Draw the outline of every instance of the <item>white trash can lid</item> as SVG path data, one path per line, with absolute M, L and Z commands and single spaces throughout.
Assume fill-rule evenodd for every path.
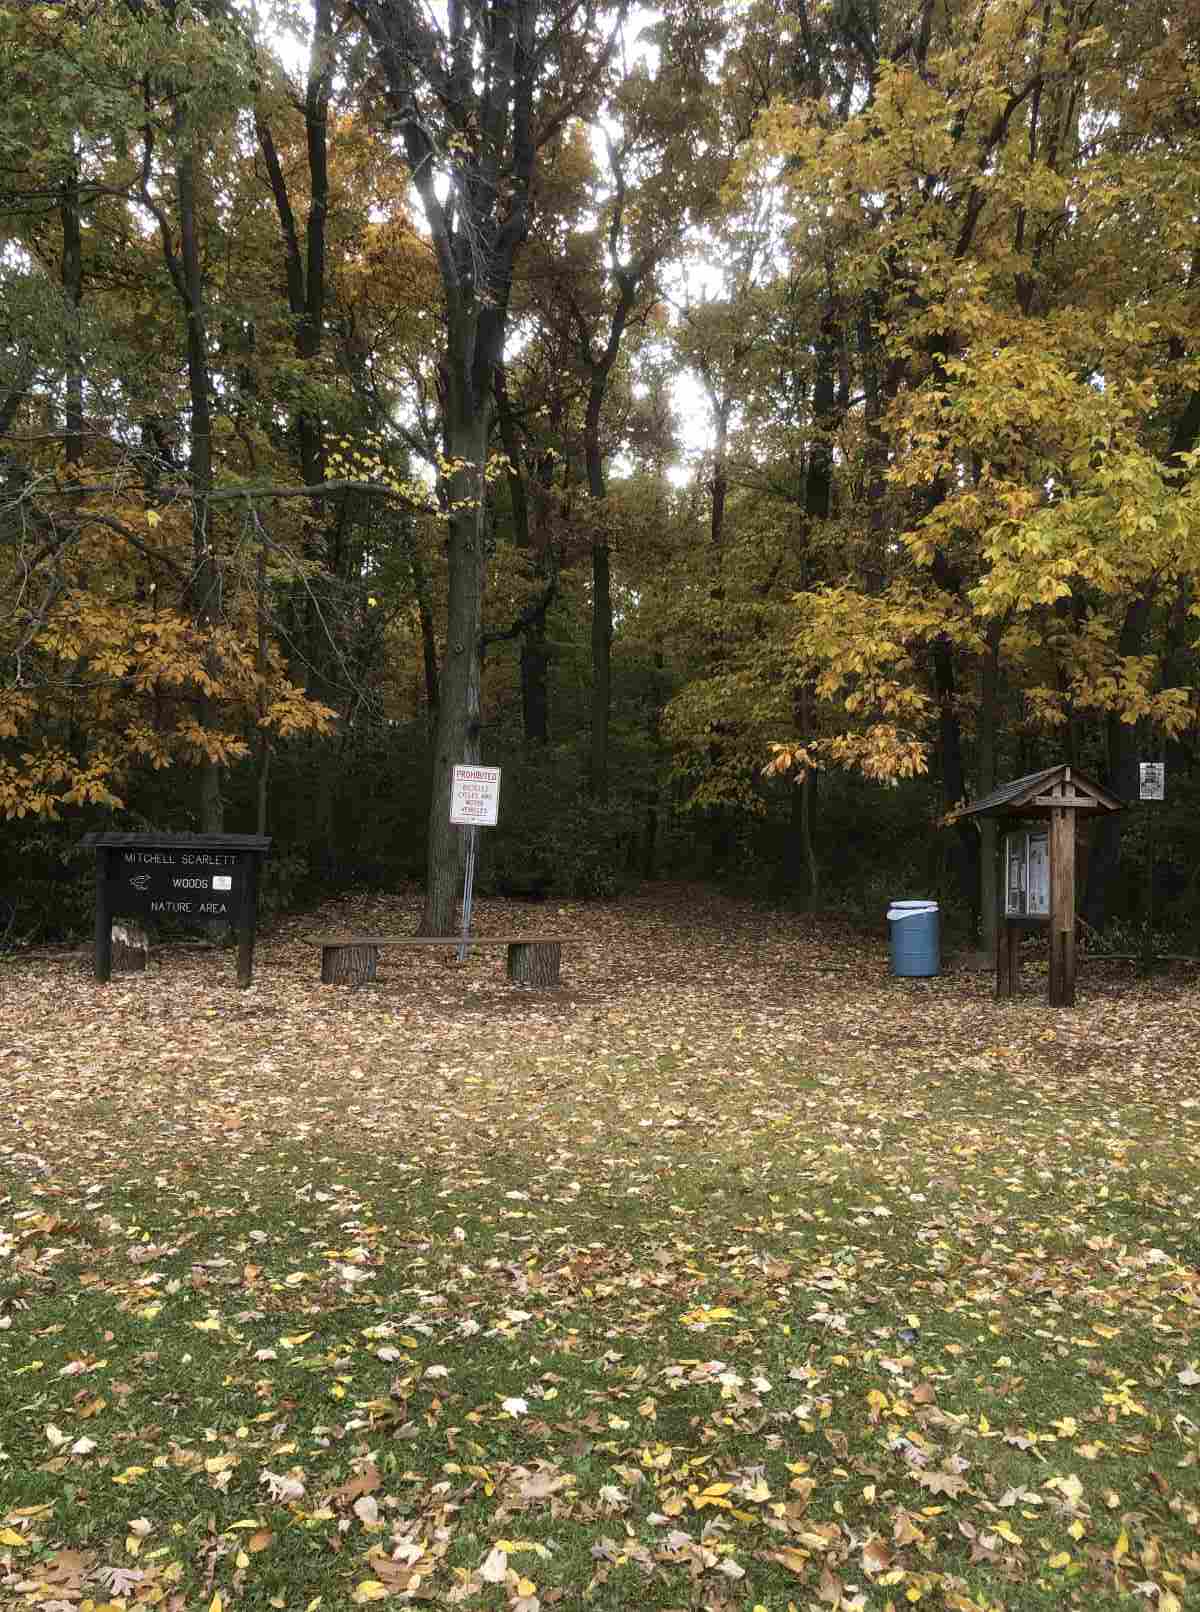
M 890 904 L 887 915 L 889 921 L 895 921 L 925 913 L 935 913 L 939 910 L 937 900 L 897 900 Z

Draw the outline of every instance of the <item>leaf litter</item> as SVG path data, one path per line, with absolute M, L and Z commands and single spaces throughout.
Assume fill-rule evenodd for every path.
M 540 1607 L 774 1608 L 1148 1606 L 1178 1612 L 1200 1579 L 1200 1408 L 1197 998 L 1191 978 L 1085 971 L 1077 1010 L 1056 1013 L 1034 992 L 995 1004 L 987 975 L 892 980 L 884 945 L 839 925 L 764 912 L 696 889 L 657 889 L 611 906 L 565 908 L 564 989 L 536 994 L 508 984 L 487 948 L 463 964 L 384 952 L 378 984 L 354 992 L 319 987 L 311 917 L 288 921 L 261 946 L 252 990 L 235 991 L 223 955 L 164 947 L 149 974 L 95 986 L 86 961 L 6 963 L 0 1001 L 0 1363 L 8 1389 L 0 1423 L 0 1604 L 110 1612 L 142 1605 L 311 1607 L 382 1600 L 539 1612 Z M 320 916 L 329 927 L 412 932 L 415 895 L 341 900 Z M 482 902 L 482 929 L 532 928 L 529 910 Z

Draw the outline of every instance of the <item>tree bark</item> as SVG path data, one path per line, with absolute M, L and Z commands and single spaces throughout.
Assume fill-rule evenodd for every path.
M 257 623 L 256 669 L 258 674 L 257 712 L 259 719 L 255 789 L 256 811 L 256 833 L 261 836 L 267 833 L 269 789 L 269 779 L 273 748 L 269 732 L 262 722 L 266 712 L 265 688 L 268 669 L 268 621 L 266 593 L 267 537 L 263 530 L 259 552 L 256 580 L 256 607 Z
M 592 544 L 592 686 L 589 767 L 589 787 L 592 798 L 601 804 L 607 801 L 609 790 L 609 729 L 611 709 L 611 650 L 613 635 L 610 550 L 607 541 L 599 541 Z
M 612 362 L 593 365 L 585 422 L 585 453 L 589 492 L 592 502 L 591 519 L 599 525 L 592 538 L 592 614 L 591 637 L 592 669 L 591 724 L 589 759 L 589 791 L 595 802 L 607 802 L 609 787 L 609 733 L 611 713 L 611 650 L 613 635 L 613 615 L 611 585 L 611 553 L 608 541 L 605 476 L 599 436 L 601 410 Z M 613 322 L 614 341 L 610 338 L 609 347 L 614 361 L 624 323 L 623 318 L 618 328 L 616 315 Z
M 999 711 L 999 659 L 1001 623 L 995 622 L 990 625 L 981 676 L 977 774 L 977 796 L 982 796 L 997 788 L 997 735 Z M 989 956 L 996 952 L 999 898 L 997 855 L 998 851 L 998 829 L 995 817 L 976 819 L 980 840 L 980 946 Z
M 359 985 L 374 981 L 377 976 L 379 948 L 371 945 L 322 947 L 322 983 Z
M 442 368 L 446 447 L 454 468 L 446 479 L 449 571 L 447 642 L 435 739 L 422 934 L 445 934 L 452 928 L 462 847 L 448 816 L 452 765 L 479 759 L 481 627 L 485 568 L 483 524 L 486 461 L 496 368 L 502 361 L 514 264 L 528 236 L 533 175 L 539 148 L 588 103 L 611 57 L 616 35 L 599 54 L 572 59 L 570 19 L 530 0 L 482 9 L 451 3 L 443 24 L 411 0 L 352 0 L 371 37 L 392 121 L 425 215 L 442 286 L 446 336 Z M 547 54 L 578 72 L 553 109 L 538 100 L 548 82 Z M 440 171 L 451 138 L 459 147 L 443 190 Z
M 201 634 L 207 637 L 220 617 L 220 575 L 214 552 L 209 496 L 213 486 L 213 466 L 211 392 L 203 276 L 198 224 L 196 138 L 178 105 L 175 114 L 176 163 L 175 176 L 179 242 L 175 279 L 186 316 L 186 344 L 189 402 L 189 468 L 192 491 L 192 576 L 190 588 L 191 613 Z M 200 828 L 203 833 L 221 833 L 224 827 L 224 804 L 221 791 L 223 768 L 207 753 L 200 760 L 198 814 Z M 203 730 L 213 723 L 213 701 L 203 692 L 196 699 L 198 722 Z M 173 258 L 175 249 L 164 234 L 164 251 Z
M 449 477 L 449 588 L 446 643 L 435 745 L 428 836 L 427 887 L 419 934 L 442 935 L 453 932 L 457 898 L 462 876 L 463 845 L 460 830 L 448 820 L 453 766 L 477 763 L 481 756 L 481 710 L 480 701 L 482 605 L 485 572 L 483 491 L 490 411 L 485 400 L 462 399 L 452 381 L 447 456 L 463 465 Z
M 256 133 L 265 163 L 282 235 L 288 304 L 293 323 L 293 345 L 297 358 L 308 361 L 318 356 L 323 343 L 326 288 L 326 228 L 329 187 L 328 162 L 328 110 L 334 65 L 331 0 L 314 0 L 312 38 L 304 101 L 305 131 L 310 200 L 302 245 L 286 182 L 270 127 L 261 113 L 256 114 Z M 300 461 L 306 486 L 324 481 L 323 421 L 310 407 L 300 407 L 295 418 Z
M 147 966 L 149 947 L 149 938 L 143 926 L 134 920 L 122 919 L 113 922 L 111 930 L 111 968 L 114 973 L 144 973 Z
M 83 458 L 83 366 L 80 325 L 83 289 L 82 241 L 78 166 L 72 150 L 68 172 L 61 191 L 59 209 L 63 238 L 61 273 L 62 286 L 67 305 L 67 333 L 65 343 L 66 372 L 65 385 L 66 396 L 64 456 L 68 474 L 72 474 Z
M 508 466 L 507 477 L 512 509 L 514 545 L 527 557 L 535 584 L 544 587 L 547 577 L 545 550 L 539 555 L 535 547 L 526 472 L 507 386 L 506 370 L 502 364 L 497 367 L 495 382 L 497 417 Z M 521 633 L 520 678 L 524 738 L 527 744 L 543 746 L 548 743 L 549 697 L 548 684 L 549 658 L 546 629 L 547 602 L 531 613 L 524 622 Z
M 939 752 L 941 761 L 944 803 L 947 809 L 965 799 L 967 791 L 962 742 L 961 720 L 957 708 L 957 689 L 952 647 L 946 637 L 938 636 L 932 646 L 934 681 L 939 711 Z M 979 839 L 971 821 L 959 821 L 953 828 L 953 846 L 950 859 L 959 893 L 968 911 L 973 936 L 977 934 L 980 916 Z
M 326 291 L 326 230 L 329 192 L 328 113 L 334 67 L 331 0 L 314 0 L 312 34 L 303 106 L 309 195 L 308 213 L 302 237 L 272 131 L 261 106 L 255 109 L 255 130 L 275 205 L 281 235 L 285 283 L 295 357 L 306 365 L 319 357 L 323 346 Z M 336 652 L 328 637 L 333 602 L 330 581 L 345 565 L 339 536 L 347 516 L 344 494 L 331 517 L 328 503 L 318 506 L 322 520 L 306 543 L 310 558 L 321 570 L 306 580 L 297 606 L 301 625 L 306 693 L 335 709 L 343 699 Z M 307 842 L 310 866 L 317 871 L 328 865 L 333 853 L 332 831 L 339 764 L 337 741 L 332 736 L 315 736 L 309 748 L 313 761 Z M 305 486 L 318 486 L 326 480 L 324 422 L 318 409 L 306 402 L 296 409 L 293 420 L 296 449 Z
M 546 987 L 558 986 L 560 979 L 561 943 L 542 942 L 525 944 L 510 944 L 507 953 L 507 976 L 514 982 Z
M 1118 814 L 1105 813 L 1093 826 L 1084 907 L 1088 924 L 1102 930 L 1109 919 L 1125 911 L 1124 892 L 1120 889 L 1121 827 Z M 1116 713 L 1108 714 L 1105 725 L 1107 760 L 1104 782 L 1117 797 L 1128 802 L 1138 797 L 1138 725 L 1121 721 Z M 1149 624 L 1151 605 L 1150 593 L 1144 588 L 1128 604 L 1117 643 L 1117 654 L 1121 657 L 1140 654 Z

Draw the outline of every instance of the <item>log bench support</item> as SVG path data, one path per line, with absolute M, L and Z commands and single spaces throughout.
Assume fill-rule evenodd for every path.
M 378 946 L 367 944 L 322 946 L 321 983 L 359 985 L 376 980 L 379 954 Z
M 321 948 L 321 983 L 359 985 L 376 980 L 380 949 L 390 946 L 460 946 L 463 937 L 311 935 L 304 940 Z M 506 949 L 507 977 L 515 983 L 545 988 L 559 986 L 563 937 L 545 936 L 486 936 L 470 936 L 467 946 L 503 945 Z
M 560 983 L 561 943 L 556 941 L 509 942 L 507 948 L 507 977 L 517 983 L 543 987 L 555 987 Z

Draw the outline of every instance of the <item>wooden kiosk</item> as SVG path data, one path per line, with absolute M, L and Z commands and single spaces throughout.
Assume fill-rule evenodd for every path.
M 1075 1001 L 1075 879 L 1077 814 L 1118 811 L 1124 803 L 1070 765 L 1063 764 L 1020 777 L 955 812 L 955 819 L 990 816 L 1005 822 L 1000 920 L 997 928 L 996 998 L 1012 997 L 1019 975 L 1019 947 L 1022 931 L 1048 926 L 1050 943 L 1048 998 L 1050 1005 L 1073 1006 Z

